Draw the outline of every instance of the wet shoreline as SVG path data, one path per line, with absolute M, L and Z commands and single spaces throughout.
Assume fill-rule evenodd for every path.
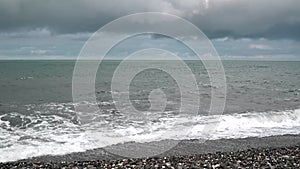
M 172 149 L 154 157 L 148 158 L 127 158 L 112 154 L 103 149 L 99 149 L 89 150 L 85 152 L 81 152 L 58 156 L 50 156 L 50 155 L 21 160 L 14 162 L 1 163 L 0 168 L 22 167 L 37 168 L 45 167 L 50 168 L 74 167 L 81 168 L 85 167 L 90 168 L 94 167 L 99 168 L 110 168 L 119 165 L 119 168 L 134 167 L 138 168 L 145 167 L 153 168 L 157 167 L 161 168 L 163 165 L 167 168 L 175 168 L 206 167 L 211 168 L 226 167 L 245 167 L 250 166 L 255 167 L 295 167 L 299 166 L 300 160 L 300 135 L 284 135 L 282 136 L 274 136 L 259 138 L 224 139 L 216 140 L 209 140 L 203 143 L 199 142 L 199 140 L 186 140 L 182 141 Z M 127 144 L 118 145 L 114 147 L 124 149 L 128 148 L 128 152 L 133 143 L 125 143 Z

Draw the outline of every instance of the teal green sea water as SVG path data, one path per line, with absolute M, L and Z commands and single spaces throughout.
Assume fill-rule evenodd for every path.
M 191 139 L 204 137 L 199 130 L 204 123 L 209 123 L 214 117 L 207 117 L 211 96 L 210 92 L 212 87 L 203 64 L 195 61 L 185 61 L 195 75 L 200 92 L 200 108 L 199 117 L 186 118 L 178 112 L 180 105 L 180 93 L 175 80 L 165 72 L 157 70 L 148 70 L 138 73 L 130 84 L 130 98 L 131 102 L 137 110 L 147 112 L 150 105 L 148 98 L 151 91 L 158 88 L 163 90 L 167 98 L 166 110 L 160 113 L 151 112 L 151 120 L 139 121 L 133 121 L 127 117 L 131 113 L 117 111 L 110 93 L 117 91 L 111 91 L 111 80 L 114 72 L 120 61 L 106 61 L 102 62 L 98 71 L 95 86 L 95 92 L 100 110 L 97 115 L 97 120 L 91 124 L 81 125 L 77 117 L 72 97 L 72 78 L 75 61 L 1 61 L 0 63 L 0 154 L 6 154 L 0 157 L 0 161 L 7 161 L 47 154 L 63 154 L 101 147 L 110 145 L 104 140 L 111 137 L 135 136 L 154 135 L 158 132 L 169 130 L 168 126 L 177 120 L 181 122 L 171 130 L 192 126 L 195 132 L 189 134 L 171 137 L 171 139 Z M 211 137 L 206 139 L 235 138 L 255 136 L 254 137 L 285 134 L 297 134 L 300 130 L 300 62 L 236 61 L 223 61 L 227 83 L 227 93 L 225 110 L 218 127 Z M 91 138 L 86 138 L 84 131 L 93 130 L 101 131 L 105 139 L 98 141 Z M 153 136 L 153 140 L 167 139 L 169 138 L 157 138 Z M 21 154 L 17 154 L 21 150 L 25 151 Z

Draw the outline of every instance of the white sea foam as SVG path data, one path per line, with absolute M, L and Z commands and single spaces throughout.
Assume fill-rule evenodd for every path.
M 90 124 L 80 125 L 73 122 L 67 115 L 55 114 L 48 114 L 37 110 L 33 115 L 27 116 L 14 112 L 10 113 L 10 118 L 18 118 L 24 126 L 14 125 L 6 118 L 7 114 L 0 116 L 0 162 L 11 161 L 43 155 L 59 155 L 74 152 L 81 152 L 86 150 L 108 146 L 114 144 L 132 141 L 141 142 L 157 141 L 167 139 L 183 140 L 184 139 L 209 139 L 211 140 L 225 138 L 234 138 L 261 137 L 274 135 L 293 134 L 300 134 L 300 109 L 292 110 L 276 112 L 251 112 L 240 114 L 232 114 L 217 116 L 203 116 L 191 117 L 183 115 L 173 115 L 169 112 L 168 116 L 157 116 L 156 120 L 152 116 L 151 120 L 137 121 L 130 121 L 123 115 L 113 116 L 114 118 L 110 121 L 106 119 L 112 117 L 108 114 L 102 114 L 97 117 L 98 120 Z M 61 104 L 48 104 L 45 109 L 50 110 L 50 107 L 57 110 L 66 109 L 66 112 L 75 113 L 65 108 L 71 105 Z M 207 135 L 204 132 L 205 126 L 212 124 L 217 127 Z

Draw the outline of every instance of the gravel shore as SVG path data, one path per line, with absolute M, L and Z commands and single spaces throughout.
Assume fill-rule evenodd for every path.
M 147 158 L 126 158 L 106 153 L 103 149 L 92 150 L 81 153 L 73 153 L 68 155 L 58 156 L 45 156 L 22 160 L 16 162 L 0 163 L 0 168 L 72 168 L 76 169 L 85 168 L 164 168 L 247 168 L 300 168 L 300 137 L 297 135 L 287 135 L 283 136 L 276 136 L 261 138 L 227 139 L 208 141 L 204 143 L 200 143 L 195 140 L 185 140 L 169 151 L 155 157 Z
M 76 169 L 87 168 L 110 168 L 108 169 L 116 168 L 138 168 L 136 169 L 145 168 L 176 168 L 180 169 L 191 168 L 197 169 L 195 168 L 300 168 L 300 146 L 291 146 L 293 147 L 271 148 L 253 149 L 249 149 L 244 151 L 228 152 L 219 152 L 203 154 L 199 154 L 179 156 L 172 156 L 147 158 L 131 159 L 109 160 L 85 161 L 77 161 L 69 163 L 63 162 L 45 162 L 47 163 L 39 162 L 33 163 L 27 162 L 23 162 L 1 163 L 0 166 L 2 168 L 72 168 Z

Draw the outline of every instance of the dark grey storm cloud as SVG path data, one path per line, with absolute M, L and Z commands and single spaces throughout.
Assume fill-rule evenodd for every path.
M 107 1 L 99 0 L 49 0 L 45 1 L 37 0 L 0 0 L 0 31 L 4 32 L 22 30 L 33 30 L 39 28 L 46 28 L 55 33 L 61 34 L 68 33 L 91 32 L 95 31 L 105 24 L 124 15 L 139 12 L 164 12 L 174 14 L 188 19 L 202 30 L 211 38 L 231 37 L 236 38 L 244 37 L 255 38 L 262 37 L 270 39 L 296 39 L 300 40 L 300 0 L 202 0 L 150 0 L 131 0 L 123 1 L 111 0 Z

